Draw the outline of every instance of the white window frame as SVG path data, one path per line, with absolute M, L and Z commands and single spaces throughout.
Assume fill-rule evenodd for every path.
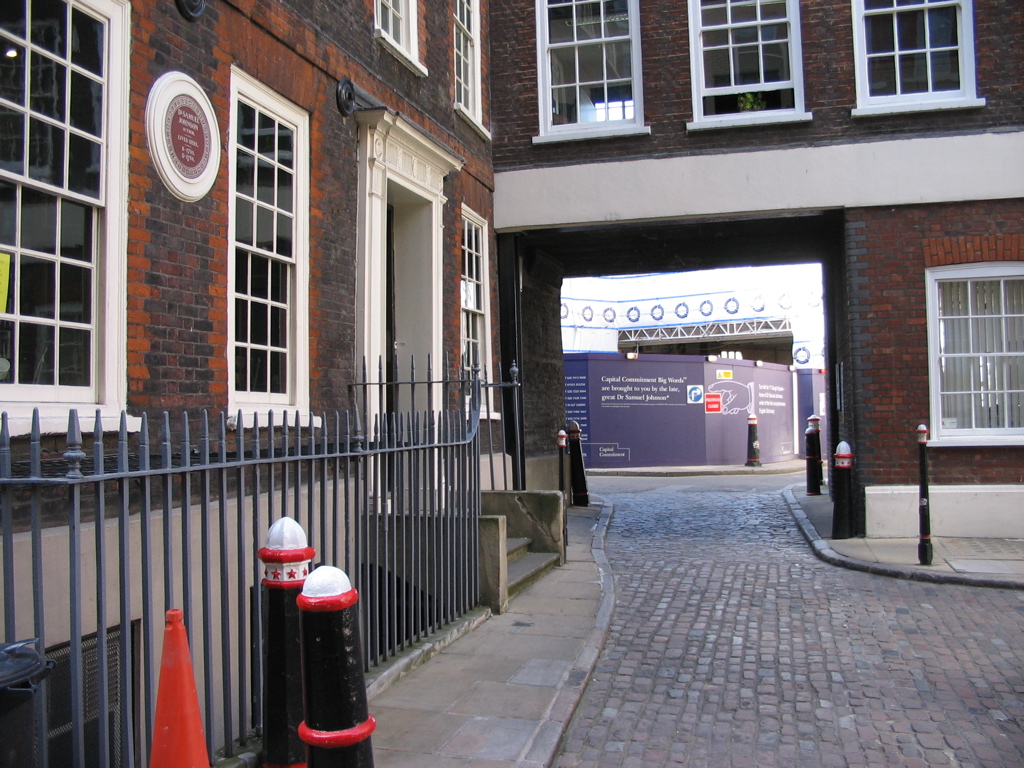
M 917 4 L 909 6 L 900 5 L 890 9 L 867 9 L 864 0 L 853 0 L 853 35 L 856 78 L 857 107 L 850 112 L 854 117 L 922 111 L 984 107 L 985 99 L 978 97 L 976 88 L 975 38 L 973 12 L 974 0 L 917 0 Z M 868 15 L 913 11 L 922 8 L 927 9 L 953 6 L 957 9 L 960 73 L 960 90 L 955 90 L 876 96 L 870 95 L 867 45 L 865 25 Z
M 536 18 L 539 121 L 539 134 L 533 138 L 533 143 L 539 143 L 631 135 L 650 135 L 650 128 L 644 124 L 640 14 L 639 0 L 627 0 L 630 25 L 629 32 L 633 101 L 633 117 L 629 119 L 555 125 L 552 120 L 551 99 L 551 81 L 548 26 L 548 0 L 536 0 Z
M 127 282 L 128 174 L 131 7 L 129 0 L 70 0 L 68 4 L 105 21 L 105 88 L 103 152 L 104 156 L 99 200 L 81 198 L 99 211 L 94 235 L 95 259 L 93 274 L 93 345 L 91 363 L 94 383 L 89 387 L 71 387 L 11 384 L 0 387 L 0 409 L 8 412 L 11 435 L 26 435 L 32 428 L 32 410 L 38 408 L 41 433 L 60 433 L 68 430 L 69 409 L 79 409 L 83 428 L 91 429 L 97 409 L 105 430 L 117 431 L 121 413 L 127 406 Z M 17 184 L 26 182 L 25 178 L 0 172 L 0 176 Z M 128 429 L 136 430 L 142 420 L 135 417 L 128 419 Z
M 227 346 L 228 408 L 232 418 L 241 410 L 247 427 L 251 415 L 293 409 L 304 412 L 309 410 L 309 228 L 308 216 L 310 175 L 309 160 L 309 117 L 305 111 L 238 68 L 233 68 L 231 74 L 231 94 L 227 154 L 229 169 L 228 276 L 228 341 Z M 287 392 L 282 394 L 237 391 L 235 387 L 235 243 L 236 199 L 236 124 L 237 106 L 240 98 L 294 128 L 294 223 L 292 253 L 294 263 L 289 286 L 289 307 Z
M 462 222 L 463 234 L 461 246 L 462 265 L 460 267 L 461 280 L 460 325 L 460 350 L 464 351 L 468 339 L 465 316 L 468 311 L 480 317 L 479 338 L 475 340 L 479 357 L 478 363 L 482 371 L 491 369 L 491 358 L 490 271 L 488 242 L 489 236 L 486 220 L 464 204 L 462 204 Z M 473 254 L 478 258 L 478 276 L 466 275 L 465 262 L 467 248 L 465 234 L 467 227 L 475 227 L 478 235 L 477 251 Z M 468 279 L 481 285 L 481 305 L 477 307 L 467 307 L 465 300 L 465 285 Z M 472 361 L 463 360 L 464 370 L 472 370 Z
M 926 274 L 927 288 L 927 301 L 930 413 L 930 445 L 943 446 L 991 446 L 1024 445 L 1024 428 L 976 428 L 959 429 L 943 423 L 941 408 L 941 384 L 939 304 L 939 284 L 944 281 L 1024 279 L 1024 263 L 989 263 L 940 267 L 928 270 Z
M 424 77 L 428 76 L 428 70 L 420 60 L 419 51 L 419 0 L 374 0 L 375 24 L 375 36 L 380 43 L 418 76 Z
M 453 0 L 453 69 L 455 81 L 455 111 L 469 122 L 471 126 L 489 140 L 491 136 L 483 124 L 482 93 L 481 29 L 480 0 Z M 465 75 L 460 74 L 464 67 Z M 462 95 L 464 89 L 466 96 Z M 466 47 L 460 47 L 460 43 Z
M 709 88 L 705 87 L 703 35 L 712 28 L 702 27 L 701 0 L 689 0 L 689 21 L 692 79 L 693 120 L 685 126 L 689 130 L 810 121 L 813 115 L 805 110 L 799 0 L 785 0 L 786 16 L 784 20 L 761 20 L 744 23 L 727 24 L 714 28 L 730 32 L 735 29 L 754 28 L 785 22 L 788 26 L 788 44 L 790 79 L 786 81 Z M 769 92 L 792 88 L 794 106 L 788 109 L 758 110 L 717 115 L 704 115 L 704 97 L 716 95 Z M 756 2 L 753 7 L 760 8 L 760 2 Z

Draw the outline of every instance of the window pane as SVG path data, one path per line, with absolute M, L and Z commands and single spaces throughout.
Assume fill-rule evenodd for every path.
M 945 354 L 964 354 L 971 352 L 970 335 L 970 319 L 945 319 L 940 322 L 940 342 L 941 352 Z
M 255 196 L 255 159 L 253 155 L 247 152 L 239 151 L 236 157 L 236 189 L 237 193 L 251 197 Z
M 26 52 L 24 47 L 0 36 L 0 44 L 5 52 L 10 52 L 14 55 L 0 56 L 0 98 L 6 99 L 24 107 L 25 101 L 25 70 Z
M 249 390 L 253 392 L 267 392 L 267 362 L 268 354 L 266 350 L 251 349 L 249 356 Z
M 574 38 L 573 33 L 573 8 L 571 4 L 558 6 L 549 8 L 548 13 L 549 43 L 571 42 Z
M 29 164 L 28 175 L 33 179 L 57 186 L 64 186 L 64 131 L 59 127 L 30 117 L 29 148 L 28 160 Z
M 900 76 L 899 81 L 900 93 L 915 93 L 926 92 L 928 89 L 927 54 L 903 55 L 899 57 Z
M 23 322 L 20 326 L 18 345 L 18 382 L 24 384 L 33 384 L 52 385 L 54 381 L 54 327 Z
M 577 107 L 575 87 L 571 86 L 567 88 L 552 89 L 553 110 L 552 121 L 556 125 L 576 122 L 577 118 Z
M 977 318 L 972 320 L 973 340 L 973 352 L 999 352 L 1003 350 L 1002 327 L 1002 321 L 998 318 Z
M 72 42 L 71 59 L 73 63 L 99 76 L 103 76 L 104 42 L 104 25 L 81 11 L 73 8 L 71 21 L 72 25 Z
M 972 372 L 974 365 L 974 359 L 966 357 L 943 358 L 940 368 L 940 390 L 947 393 L 956 392 L 968 392 L 973 389 Z
M 277 175 L 277 199 L 276 203 L 278 207 L 287 212 L 291 212 L 293 208 L 293 175 L 287 171 L 278 168 Z
M 1024 315 L 1024 279 L 1005 280 L 1003 284 L 1004 304 L 1004 311 L 1008 314 L 1020 314 Z
M 73 328 L 62 328 L 60 332 L 59 363 L 59 384 L 66 386 L 86 386 L 90 385 L 91 367 L 91 334 L 88 330 Z
M 65 66 L 48 57 L 33 52 L 31 59 L 30 108 L 34 111 L 47 117 L 60 121 L 64 120 L 67 70 Z
M 277 216 L 277 231 L 275 245 L 275 253 L 286 258 L 291 258 L 293 245 L 292 240 L 292 218 L 280 212 Z
M 976 396 L 974 402 L 974 427 L 980 429 L 1000 428 L 1004 426 L 1004 418 L 1006 405 L 1004 396 L 1000 394 L 983 393 Z
M 243 299 L 238 298 L 235 302 L 235 341 L 243 343 L 248 342 L 248 302 Z
M 265 250 L 272 251 L 274 244 L 274 235 L 273 230 L 274 218 L 274 214 L 272 210 L 263 206 L 256 206 L 256 246 Z
M 972 315 L 994 315 L 1001 314 L 1003 308 L 1002 293 L 1002 285 L 1000 281 L 993 280 L 971 281 L 971 303 L 970 310 Z
M 276 142 L 276 125 L 274 119 L 260 112 L 258 119 L 257 146 L 258 154 L 273 158 L 275 154 Z
M 287 303 L 289 297 L 288 290 L 288 285 L 289 269 L 287 265 L 277 261 L 272 261 L 270 267 L 271 276 L 270 291 L 270 300 L 281 303 Z
M 21 37 L 25 37 L 26 25 L 26 0 L 6 0 L 8 2 L 0 3 L 0 28 Z
M 576 48 L 565 48 L 551 51 L 551 81 L 553 85 L 559 85 L 573 83 L 577 82 L 576 75 L 575 57 L 576 53 Z
M 22 188 L 21 247 L 47 253 L 56 253 L 57 212 L 57 199 L 52 195 L 27 188 Z
M 943 317 L 960 316 L 965 316 L 969 314 L 968 281 L 943 281 L 938 285 L 939 309 L 939 315 Z
M 261 302 L 250 302 L 250 319 L 249 326 L 250 336 L 249 340 L 251 344 L 267 345 L 269 340 L 268 331 L 268 316 L 267 305 Z
M 928 10 L 928 17 L 930 44 L 932 48 L 954 46 L 958 46 L 957 11 L 955 7 L 950 6 Z
M 234 372 L 235 378 L 234 386 L 237 391 L 247 391 L 249 379 L 248 374 L 248 350 L 243 347 L 236 347 L 234 358 L 235 358 L 235 368 Z
M 292 168 L 294 161 L 294 133 L 291 128 L 284 125 L 278 125 L 278 154 L 277 158 L 278 162 L 287 168 Z
M 942 395 L 941 403 L 942 426 L 946 429 L 971 429 L 974 425 L 972 413 L 973 413 L 972 398 L 971 394 L 954 394 L 952 395 Z
M 92 270 L 75 265 L 65 263 L 60 266 L 60 303 L 59 316 L 61 320 L 82 323 L 88 323 L 92 321 L 91 308 L 91 302 L 92 292 L 91 288 Z
M 17 219 L 17 201 L 16 197 L 17 189 L 14 185 L 0 180 L 0 244 L 13 245 L 16 241 Z
M 275 203 L 274 167 L 271 163 L 261 158 L 258 162 L 257 167 L 257 198 L 260 202 L 271 204 Z
M 895 51 L 895 41 L 891 16 L 885 15 L 868 17 L 865 21 L 866 41 L 867 52 L 870 54 L 891 52 Z
M 0 169 L 20 175 L 25 172 L 24 159 L 24 143 L 22 139 L 24 135 L 24 115 L 4 107 L 0 105 Z
M 628 6 L 626 0 L 607 0 L 604 4 L 605 32 L 605 37 L 629 36 L 629 25 Z
M 253 255 L 250 261 L 250 279 L 249 292 L 251 296 L 265 299 L 268 297 L 269 275 L 269 260 L 264 258 Z
M 736 72 L 736 84 L 757 84 L 761 83 L 759 50 L 757 46 L 747 46 L 734 49 L 734 64 Z
M 579 83 L 586 83 L 604 80 L 603 51 L 603 45 L 588 45 L 578 47 L 579 63 Z
M 102 134 L 102 119 L 103 87 L 101 83 L 78 72 L 72 72 L 71 78 L 70 125 L 98 137 Z
M 959 54 L 956 50 L 933 53 L 931 57 L 932 65 L 932 89 L 935 91 L 960 90 Z
M 101 154 L 101 145 L 82 136 L 73 135 L 69 136 L 69 168 L 68 189 L 93 197 L 99 197 L 100 192 Z
M 274 306 L 270 310 L 270 346 L 283 347 L 287 345 L 287 312 L 283 308 Z
M 30 256 L 22 255 L 20 262 L 19 287 L 19 307 L 21 315 L 53 319 L 55 315 L 55 262 Z
M 237 140 L 238 144 L 250 150 L 255 151 L 255 131 L 256 113 L 254 108 L 244 103 L 239 103 L 237 110 Z
M 10 321 L 0 321 L 0 384 L 10 384 L 15 382 L 15 376 L 12 372 L 15 360 L 15 324 Z
M 754 2 L 740 2 L 737 0 L 733 0 L 731 18 L 732 23 L 744 23 L 756 20 L 756 6 Z
M 729 50 L 722 50 L 704 51 L 705 87 L 723 87 L 732 85 L 730 59 Z
M 253 204 L 247 200 L 236 199 L 236 206 L 235 239 L 239 242 L 248 245 L 254 244 L 253 233 Z
M 917 50 L 925 47 L 925 15 L 923 11 L 896 13 L 899 47 L 900 51 L 908 51 Z
M 93 258 L 92 218 L 92 209 L 65 199 L 61 202 L 60 247 L 60 254 L 64 257 L 86 262 L 91 262 Z
M 287 358 L 286 354 L 278 351 L 274 351 L 270 353 L 270 381 L 269 385 L 271 393 L 282 393 L 286 392 L 286 388 Z
M 587 40 L 601 37 L 601 12 L 600 3 L 596 2 L 590 2 L 588 3 L 581 3 L 576 6 L 576 40 Z
M 781 82 L 790 80 L 790 73 L 788 57 L 788 46 L 784 43 L 763 45 L 763 65 L 765 82 Z
M 66 57 L 67 28 L 67 7 L 62 0 L 32 0 L 31 5 L 32 14 L 31 19 L 31 39 L 33 43 L 53 53 Z
M 632 77 L 630 45 L 628 41 L 606 44 L 605 49 L 607 72 L 607 79 L 628 79 Z
M 761 17 L 763 20 L 782 19 L 787 17 L 787 10 L 785 0 L 763 0 L 761 6 Z
M 0 251 L 0 269 L 5 273 L 6 281 L 6 290 L 0 293 L 0 313 L 15 313 L 17 309 L 15 302 L 16 295 L 17 261 L 13 254 Z M 9 356 L 5 356 L 9 362 L 12 358 Z M 6 328 L 6 325 L 0 325 L 0 328 Z

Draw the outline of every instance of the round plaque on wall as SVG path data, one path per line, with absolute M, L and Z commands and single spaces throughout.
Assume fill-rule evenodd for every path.
M 191 78 L 180 72 L 169 72 L 160 77 L 151 88 L 146 108 L 146 128 L 150 151 L 156 168 L 165 185 L 179 198 L 188 201 L 199 200 L 210 191 L 218 173 L 220 160 L 220 143 L 219 130 L 211 102 L 200 86 Z

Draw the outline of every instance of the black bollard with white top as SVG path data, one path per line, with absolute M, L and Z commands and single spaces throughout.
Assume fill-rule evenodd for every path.
M 264 768 L 292 768 L 305 762 L 305 745 L 298 735 L 298 727 L 302 719 L 302 679 L 300 659 L 299 612 L 296 602 L 310 569 L 316 551 L 307 545 L 307 536 L 300 524 L 292 518 L 284 517 L 273 523 L 269 529 L 265 546 L 257 552 L 263 566 L 262 593 L 263 658 L 263 736 Z
M 822 468 L 821 463 L 820 429 L 820 417 L 813 414 L 807 418 L 808 425 L 805 432 L 806 482 L 806 496 L 821 495 Z
M 304 720 L 297 730 L 306 747 L 307 768 L 373 768 L 373 756 L 370 738 L 377 723 L 368 711 L 358 619 L 358 595 L 344 571 L 332 566 L 320 566 L 307 578 L 297 602 L 301 612 L 300 626 L 303 684 Z
M 758 419 L 756 415 L 752 413 L 748 416 L 747 423 L 748 427 L 747 432 L 747 450 L 748 458 L 745 464 L 748 467 L 758 467 L 762 466 L 760 459 L 760 449 L 758 435 Z
M 850 538 L 852 534 L 852 506 L 851 502 L 852 486 L 852 470 L 854 456 L 850 444 L 844 440 L 837 445 L 834 457 L 833 517 L 832 534 L 832 539 L 843 539 Z

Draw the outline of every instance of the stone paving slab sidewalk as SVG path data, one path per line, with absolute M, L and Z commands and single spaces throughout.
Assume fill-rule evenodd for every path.
M 554 570 L 516 597 L 505 614 L 469 618 L 465 631 L 453 628 L 454 637 L 442 646 L 417 650 L 415 661 L 401 660 L 402 669 L 386 669 L 367 682 L 371 712 L 379 724 L 372 738 L 376 768 L 498 768 L 514 766 L 542 768 L 550 763 L 600 652 L 612 607 L 611 575 L 603 555 L 603 534 L 610 511 L 597 500 L 591 507 L 570 509 L 567 564 Z

